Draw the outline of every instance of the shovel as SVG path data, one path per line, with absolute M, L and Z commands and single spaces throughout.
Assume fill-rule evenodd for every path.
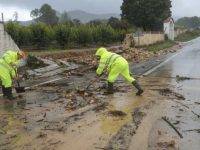
M 94 80 L 90 81 L 90 83 L 86 86 L 85 90 L 88 90 L 90 87 L 91 86 L 100 79 L 96 78 Z
M 24 93 L 25 91 L 25 87 L 21 87 L 19 81 L 17 81 L 17 87 L 15 87 L 16 92 L 19 93 Z
M 103 74 L 99 76 L 99 78 L 96 78 L 90 81 L 88 85 L 86 86 L 85 90 L 87 90 L 93 85 L 95 85 L 93 84 L 100 80 L 101 77 L 104 77 L 106 75 L 104 74 Z

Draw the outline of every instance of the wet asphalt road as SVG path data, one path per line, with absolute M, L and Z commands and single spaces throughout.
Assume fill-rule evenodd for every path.
M 192 131 L 188 131 L 186 130 L 200 129 L 200 118 L 199 118 L 190 112 L 192 111 L 196 113 L 196 114 L 200 114 L 200 59 L 200 38 L 199 38 L 187 43 L 187 45 L 183 47 L 183 49 L 168 61 L 160 65 L 161 66 L 147 76 L 166 77 L 173 77 L 169 79 L 172 85 L 174 85 L 174 90 L 179 93 L 183 95 L 186 99 L 186 100 L 180 102 L 189 107 L 189 109 L 183 109 L 185 110 L 177 115 L 179 115 L 181 115 L 181 119 L 178 119 L 181 123 L 176 126 L 181 132 L 185 138 L 181 139 L 179 148 L 182 150 L 189 150 L 187 149 L 195 150 L 199 150 L 200 148 L 200 135 L 198 132 Z M 177 75 L 183 77 L 188 77 L 192 79 L 190 80 L 186 80 L 179 82 L 177 82 L 175 78 Z M 174 112 L 169 112 L 168 115 L 172 118 L 177 119 L 175 110 Z
M 187 99 L 181 102 L 188 106 L 189 110 L 181 106 L 177 107 L 178 108 L 173 107 L 173 109 L 182 109 L 185 111 L 177 112 L 171 109 L 166 115 L 172 120 L 177 121 L 176 115 L 182 116 L 178 118 L 180 123 L 176 125 L 178 129 L 183 135 L 184 139 L 181 139 L 179 146 L 180 150 L 200 150 L 200 134 L 196 132 L 187 132 L 186 130 L 196 129 L 200 129 L 200 118 L 198 118 L 191 113 L 191 110 L 200 115 L 200 71 L 199 67 L 200 61 L 200 38 L 189 43 L 178 53 L 167 62 L 160 65 L 160 67 L 155 70 L 147 76 L 147 80 L 150 80 L 152 76 L 160 77 L 156 80 L 163 80 L 162 76 L 163 77 L 170 77 L 166 80 L 172 85 L 174 85 L 174 90 L 179 93 L 185 95 L 183 96 Z M 53 137 L 59 140 L 64 141 L 64 143 L 59 145 L 58 149 L 66 149 L 66 147 L 69 149 L 95 149 L 95 147 L 105 147 L 112 136 L 116 134 L 119 129 L 125 124 L 132 122 L 132 110 L 137 107 L 139 107 L 145 102 L 152 99 L 160 100 L 158 97 L 154 97 L 153 93 L 155 93 L 150 91 L 146 91 L 145 96 L 141 97 L 135 97 L 134 92 L 127 94 L 118 93 L 113 96 L 107 98 L 109 101 L 108 110 L 121 110 L 127 113 L 128 115 L 122 119 L 118 119 L 110 116 L 105 115 L 106 112 L 101 113 L 97 113 L 90 111 L 83 116 L 79 116 L 83 119 L 76 120 L 69 125 L 68 126 L 64 125 L 64 127 L 68 128 L 65 133 L 46 131 L 47 137 L 51 139 Z M 44 144 L 47 140 L 35 139 L 35 134 L 33 137 L 28 137 L 34 147 L 35 146 Z M 176 77 L 177 75 L 182 76 L 190 77 L 195 79 L 178 82 L 172 77 Z M 162 109 L 158 108 L 161 112 L 159 112 L 152 108 L 152 113 L 161 113 Z M 129 148 L 132 150 L 137 150 L 134 143 L 132 147 Z M 144 84 L 147 85 L 150 83 L 144 78 Z M 57 117 L 58 113 L 57 109 L 55 109 L 56 115 L 53 115 Z M 165 84 L 164 81 L 160 81 L 160 85 Z M 145 124 L 149 124 L 149 120 L 143 123 Z M 143 150 L 140 144 L 139 150 Z M 53 109 L 55 106 L 53 102 L 52 107 Z M 36 98 L 38 97 L 33 95 L 32 97 Z M 166 122 L 162 123 L 167 126 Z M 47 111 L 47 119 L 49 115 Z M 145 138 L 141 135 L 141 139 Z M 42 140 L 44 143 L 41 144 Z M 144 133 L 144 130 L 141 131 Z M 34 139 L 32 142 L 32 138 Z M 23 145 L 23 143 L 19 143 Z

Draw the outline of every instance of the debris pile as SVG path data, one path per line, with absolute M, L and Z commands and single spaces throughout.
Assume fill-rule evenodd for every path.
M 176 81 L 178 82 L 182 81 L 189 80 L 192 78 L 186 77 L 185 77 L 177 75 L 176 77 Z
M 42 61 L 42 60 L 37 58 L 37 57 L 30 55 L 29 55 L 27 59 L 27 63 L 26 67 L 28 67 L 30 69 L 36 69 L 40 68 L 45 67 L 48 65 L 46 64 Z
M 173 91 L 168 88 L 164 89 L 160 89 L 158 90 L 161 95 L 171 97 L 173 98 L 174 97 L 178 99 L 179 100 L 185 100 L 185 97 L 182 95 Z
M 169 53 L 173 53 L 177 51 L 177 46 L 174 46 L 174 48 L 166 49 L 156 52 L 152 52 L 148 51 L 144 48 L 128 48 L 125 50 L 121 47 L 114 47 L 108 48 L 110 51 L 121 54 L 124 57 L 128 60 L 134 62 L 138 62 L 145 61 L 153 57 L 156 57 L 165 54 Z M 98 64 L 97 60 L 94 55 L 95 51 L 91 51 L 93 50 L 89 51 L 65 52 L 50 54 L 48 54 L 40 57 L 47 59 L 57 60 L 60 59 L 67 62 L 73 62 L 77 64 L 79 64 L 91 66 L 97 66 Z
M 67 62 L 73 62 L 78 64 L 89 65 L 93 65 L 97 64 L 97 61 L 95 60 L 94 53 L 93 51 L 81 51 L 76 52 L 66 52 L 58 53 L 51 55 L 53 54 L 49 54 L 42 57 L 46 59 L 51 59 L 56 60 L 61 59 Z
M 176 44 L 173 48 L 160 50 L 160 51 L 153 52 L 149 51 L 144 48 L 130 48 L 126 50 L 127 51 L 122 54 L 127 60 L 132 61 L 139 63 L 140 62 L 145 61 L 151 58 L 156 57 L 170 53 L 175 53 L 178 49 Z
M 98 104 L 100 101 L 95 97 L 94 93 L 89 93 L 85 91 L 81 90 L 83 91 L 80 91 L 72 92 L 66 95 L 66 99 L 68 99 L 68 101 L 66 105 L 66 110 L 75 110 L 79 108 L 84 107 L 88 105 L 94 104 Z
M 126 113 L 122 111 L 115 110 L 113 111 L 109 111 L 108 114 L 115 117 L 123 117 L 127 115 Z

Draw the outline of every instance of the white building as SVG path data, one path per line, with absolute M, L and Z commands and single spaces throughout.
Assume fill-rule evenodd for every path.
M 174 40 L 175 36 L 175 28 L 174 19 L 170 17 L 168 18 L 164 21 L 164 32 L 167 36 L 169 38 L 167 39 Z

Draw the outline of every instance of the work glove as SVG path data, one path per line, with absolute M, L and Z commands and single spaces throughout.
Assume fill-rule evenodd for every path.
M 19 81 L 20 78 L 18 74 L 17 73 L 15 77 L 13 77 L 14 82 L 15 81 Z
M 94 64 L 91 69 L 96 70 L 97 70 L 98 66 L 97 64 Z
M 99 78 L 103 76 L 103 73 L 99 74 L 101 75 L 97 75 L 98 77 Z

